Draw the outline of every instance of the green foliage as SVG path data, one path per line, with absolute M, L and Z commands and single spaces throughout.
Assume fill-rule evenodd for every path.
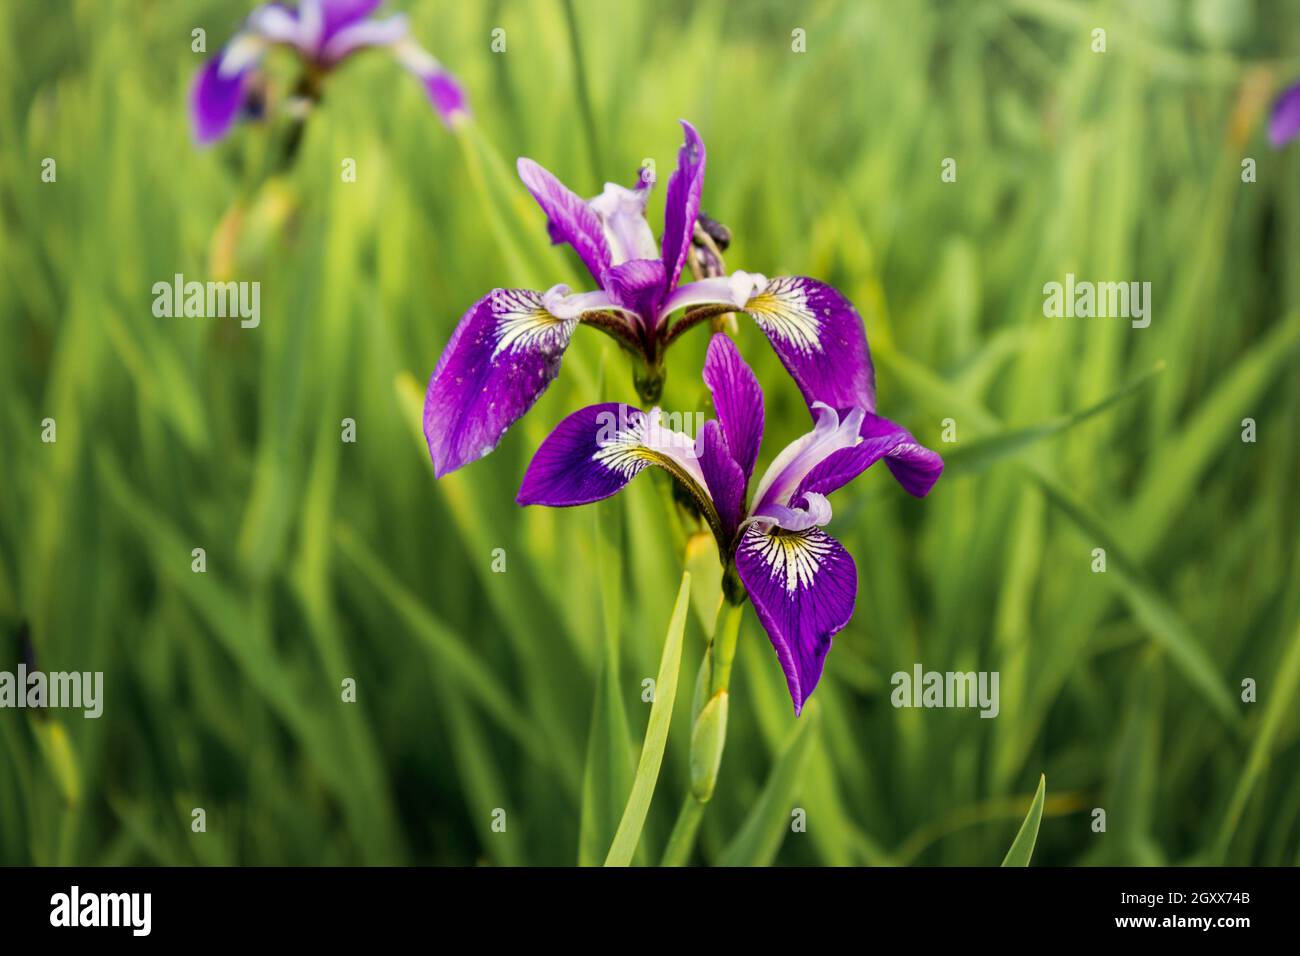
M 683 633 L 680 671 L 697 673 L 719 586 L 694 529 L 668 517 L 669 487 L 650 473 L 598 509 L 520 509 L 513 499 L 530 454 L 563 414 L 598 399 L 636 401 L 627 360 L 606 337 L 580 328 L 558 381 L 489 457 L 435 482 L 419 425 L 423 388 L 460 314 L 494 287 L 588 286 L 575 257 L 549 245 L 542 216 L 512 174 L 515 156 L 530 155 L 587 196 L 653 158 L 661 175 L 649 216 L 657 224 L 685 116 L 709 147 L 703 209 L 732 229 L 729 267 L 818 277 L 841 288 L 863 312 L 876 361 L 879 409 L 954 461 L 926 501 L 908 499 L 882 466 L 835 495 L 831 528 L 858 563 L 858 611 L 836 639 L 811 707 L 796 721 L 778 664 L 752 611 L 745 610 L 728 698 L 726 752 L 690 858 L 698 863 L 989 865 L 1006 852 L 1041 772 L 1035 864 L 1300 863 L 1300 497 L 1300 148 L 1272 151 L 1262 133 L 1270 95 L 1300 75 L 1300 10 L 1262 2 L 1242 21 L 1193 20 L 1177 3 L 1155 19 L 1138 2 L 828 3 L 389 0 L 471 93 L 475 123 L 453 134 L 439 124 L 417 83 L 379 52 L 358 57 L 331 79 L 287 175 L 257 182 L 270 131 L 246 125 L 214 150 L 194 149 L 183 111 L 196 25 L 216 50 L 238 19 L 228 2 L 21 0 L 0 15 L 0 670 L 14 670 L 20 621 L 28 623 L 38 668 L 105 672 L 102 718 L 0 709 L 0 864 L 599 864 L 607 855 L 634 782 L 644 680 L 658 673 L 668 620 Z M 261 281 L 261 324 L 152 315 L 152 284 L 173 277 Z M 1088 281 L 1151 281 L 1152 323 L 1044 317 L 1042 286 L 1069 273 Z M 675 706 L 667 741 L 633 862 L 657 860 L 691 784 L 692 707 Z M 1000 673 L 1000 714 L 891 707 L 891 674 L 925 669 Z M 736 340 L 767 389 L 766 460 L 809 423 L 801 398 L 757 329 L 742 317 Z M 705 332 L 690 331 L 669 354 L 665 408 L 699 409 Z M 696 627 L 672 612 L 689 540 Z M 1109 50 L 1092 53 L 1090 29 L 1104 21 Z M 41 182 L 43 158 L 57 160 L 57 183 Z M 490 52 L 493 28 L 506 29 L 507 52 Z M 41 442 L 44 418 L 57 420 L 57 442 Z M 356 421 L 356 443 L 340 441 L 342 419 Z

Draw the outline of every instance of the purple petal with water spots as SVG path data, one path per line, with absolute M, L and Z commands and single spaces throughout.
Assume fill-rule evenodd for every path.
M 439 361 L 429 383 L 424 410 L 424 429 L 436 475 L 440 477 L 492 451 L 507 428 L 527 411 L 556 376 L 578 318 L 559 319 L 547 312 L 538 293 L 525 290 L 498 289 L 477 302 L 461 319 Z
M 733 342 L 723 333 L 714 334 L 709 344 L 702 376 L 712 395 L 713 404 L 728 446 L 747 483 L 754 470 L 764 430 L 764 395 L 752 370 L 745 362 Z
M 856 597 L 857 571 L 851 555 L 833 538 L 816 528 L 793 533 L 751 524 L 742 537 L 736 556 L 736 567 L 785 674 L 796 715 L 800 712 L 820 679 L 832 636 L 843 628 L 852 616 Z
M 767 337 L 809 405 L 818 400 L 839 411 L 858 406 L 872 412 L 875 408 L 875 381 L 863 321 L 851 303 L 833 287 L 812 279 L 800 277 L 780 277 L 769 281 L 764 289 L 750 298 L 743 309 L 753 317 Z
M 236 119 L 245 102 L 246 82 L 252 67 L 245 68 L 228 76 L 221 76 L 221 66 L 227 50 L 223 49 L 204 66 L 197 75 L 191 89 L 190 100 L 190 116 L 194 138 L 201 145 L 210 144 L 224 136 Z
M 918 443 L 912 434 L 900 425 L 882 417 L 868 413 L 863 422 L 860 432 L 864 439 L 863 444 L 879 441 L 889 446 L 885 454 L 886 463 L 891 472 L 908 493 L 916 497 L 925 497 L 941 475 L 944 465 L 940 455 Z
M 597 282 L 611 265 L 611 254 L 598 218 L 585 201 L 566 187 L 551 173 L 532 160 L 522 157 L 517 160 L 518 175 L 548 217 L 548 232 L 553 243 L 567 243 L 572 246 Z
M 1272 111 L 1269 128 L 1269 137 L 1273 147 L 1280 147 L 1300 134 L 1300 82 L 1283 91 L 1276 102 Z
M 698 213 L 705 175 L 706 153 L 703 142 L 691 124 L 682 119 L 685 141 L 679 151 L 677 167 L 669 179 L 665 201 L 665 219 L 662 240 L 662 257 L 666 272 L 669 290 L 675 288 L 691 248 L 693 231 Z
M 709 420 L 704 424 L 700 439 L 700 465 L 707 489 L 719 516 L 724 536 L 727 540 L 721 543 L 721 547 L 727 547 L 738 529 L 743 516 L 747 478 L 731 452 L 719 421 Z

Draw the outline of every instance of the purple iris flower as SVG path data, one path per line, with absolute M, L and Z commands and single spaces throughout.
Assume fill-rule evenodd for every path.
M 664 229 L 658 246 L 644 214 L 653 180 L 641 172 L 632 188 L 607 183 L 600 196 L 585 202 L 534 161 L 522 157 L 517 164 L 522 180 L 547 215 L 551 240 L 570 244 L 596 280 L 598 290 L 574 293 L 562 284 L 543 292 L 499 288 L 474 304 L 456 327 L 428 384 L 423 425 L 437 477 L 492 452 L 505 430 L 527 411 L 559 372 L 562 356 L 578 324 L 591 324 L 614 336 L 643 363 L 646 380 L 662 382 L 662 352 L 682 331 L 707 317 L 730 311 L 748 312 L 763 331 L 812 410 L 818 402 L 838 413 L 859 409 L 861 436 L 887 444 L 890 469 L 910 493 L 923 497 L 943 470 L 940 456 L 920 446 L 907 430 L 875 414 L 875 381 L 863 321 L 848 299 L 830 285 L 805 277 L 768 278 L 744 271 L 680 284 L 697 225 L 705 168 L 705 147 L 694 127 L 682 120 L 686 138 L 667 188 Z M 641 389 L 647 403 L 657 400 L 657 389 Z M 674 322 L 671 317 L 680 310 L 691 310 Z
M 1274 147 L 1280 147 L 1300 135 L 1300 81 L 1282 92 L 1274 106 L 1270 121 L 1269 132 L 1270 141 Z
M 764 395 L 754 374 L 726 334 L 715 334 L 709 345 L 703 373 L 718 417 L 706 421 L 695 440 L 667 426 L 658 407 L 647 413 L 619 403 L 594 404 L 565 418 L 540 446 L 525 475 L 517 500 L 521 505 L 577 506 L 610 497 L 650 464 L 667 469 L 692 497 L 715 535 L 724 567 L 734 567 L 777 653 L 797 715 L 819 681 L 832 638 L 852 617 L 857 589 L 856 563 L 840 543 L 821 530 L 833 517 L 828 496 L 881 459 L 889 459 L 907 439 L 901 430 L 866 437 L 863 427 L 869 413 L 860 406 L 842 412 L 820 402 L 814 404 L 815 428 L 777 454 L 749 495 L 764 428 Z
M 253 95 L 252 74 L 266 51 L 275 44 L 294 48 L 307 65 L 308 77 L 314 81 L 352 54 L 368 48 L 385 48 L 423 83 L 435 109 L 449 125 L 468 114 L 466 97 L 455 78 L 409 36 L 406 17 L 397 15 L 382 19 L 367 19 L 383 0 L 300 0 L 295 10 L 274 2 L 260 6 L 251 12 L 243 28 L 196 76 L 191 92 L 190 109 L 195 138 L 201 144 L 209 144 L 224 136 Z

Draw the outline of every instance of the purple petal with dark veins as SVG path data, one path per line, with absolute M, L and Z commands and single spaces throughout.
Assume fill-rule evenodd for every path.
M 691 247 L 693 231 L 699 208 L 705 172 L 706 154 L 704 145 L 697 132 L 691 124 L 682 119 L 685 141 L 679 151 L 677 168 L 670 177 L 665 198 L 665 220 L 662 238 L 662 257 L 667 277 L 667 290 L 675 289 Z
M 747 479 L 728 446 L 722 427 L 717 420 L 709 420 L 704 424 L 700 439 L 700 464 L 708 491 L 720 518 L 724 534 L 729 538 L 733 537 L 743 517 Z
M 812 279 L 800 277 L 779 277 L 768 282 L 765 288 L 750 298 L 744 308 L 757 322 L 810 406 L 817 400 L 839 411 L 857 406 L 870 412 L 875 410 L 875 381 L 863 321 L 851 303 L 833 287 Z
M 900 425 L 882 417 L 868 413 L 863 422 L 860 432 L 864 439 L 863 445 L 880 440 L 890 447 L 885 454 L 886 463 L 891 472 L 908 493 L 916 497 L 925 497 L 943 472 L 944 462 L 939 454 L 919 444 L 911 433 Z
M 728 446 L 741 470 L 746 484 L 752 475 L 761 444 L 764 428 L 764 395 L 752 370 L 745 362 L 733 342 L 723 333 L 714 334 L 708 348 L 702 376 L 711 393 L 714 407 Z
M 424 429 L 436 476 L 442 476 L 492 451 L 507 428 L 530 408 L 560 370 L 561 358 L 579 318 L 560 319 L 546 311 L 538 294 L 527 290 L 497 289 L 479 301 L 461 318 L 429 382 L 424 410 Z
M 658 259 L 630 259 L 605 271 L 599 278 L 600 284 L 612 299 L 625 309 L 639 315 L 648 330 L 653 330 L 664 289 L 664 266 Z
M 599 219 L 586 202 L 566 187 L 548 171 L 532 160 L 522 157 L 516 162 L 519 176 L 547 216 L 549 233 L 553 243 L 567 243 L 572 246 L 597 282 L 611 265 L 611 255 Z
M 694 440 L 663 425 L 658 408 L 646 414 L 631 406 L 615 402 L 586 407 L 563 420 L 543 443 L 533 458 L 516 499 L 520 505 L 572 506 L 589 503 L 612 495 L 649 464 L 666 468 L 693 493 L 702 505 L 711 507 Z
M 618 491 L 652 461 L 637 453 L 638 437 L 645 429 L 645 414 L 638 409 L 621 403 L 603 403 L 579 409 L 561 421 L 537 450 L 529 466 L 516 499 L 520 505 L 536 504 L 560 507 L 585 504 L 606 498 Z
M 1274 105 L 1269 127 L 1269 137 L 1273 147 L 1280 147 L 1300 134 L 1300 82 L 1283 91 Z
M 245 101 L 245 84 L 252 67 L 247 67 L 228 76 L 221 75 L 221 66 L 227 51 L 223 49 L 205 64 L 195 78 L 190 95 L 190 112 L 192 129 L 195 140 L 202 145 L 210 144 L 224 136 L 236 119 Z
M 793 533 L 752 524 L 742 537 L 735 557 L 736 567 L 762 624 L 767 632 L 786 677 L 797 716 L 820 679 L 832 636 L 843 628 L 853 615 L 858 577 L 853 557 L 833 538 L 816 528 Z

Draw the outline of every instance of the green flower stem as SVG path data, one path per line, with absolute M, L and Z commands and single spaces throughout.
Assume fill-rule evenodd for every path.
M 742 591 L 737 600 L 734 594 L 720 603 L 713 635 L 702 662 L 697 684 L 690 752 L 691 784 L 665 849 L 662 864 L 666 866 L 682 866 L 689 862 L 704 811 L 713 794 L 726 736 L 729 684 L 742 617 L 744 596 Z

